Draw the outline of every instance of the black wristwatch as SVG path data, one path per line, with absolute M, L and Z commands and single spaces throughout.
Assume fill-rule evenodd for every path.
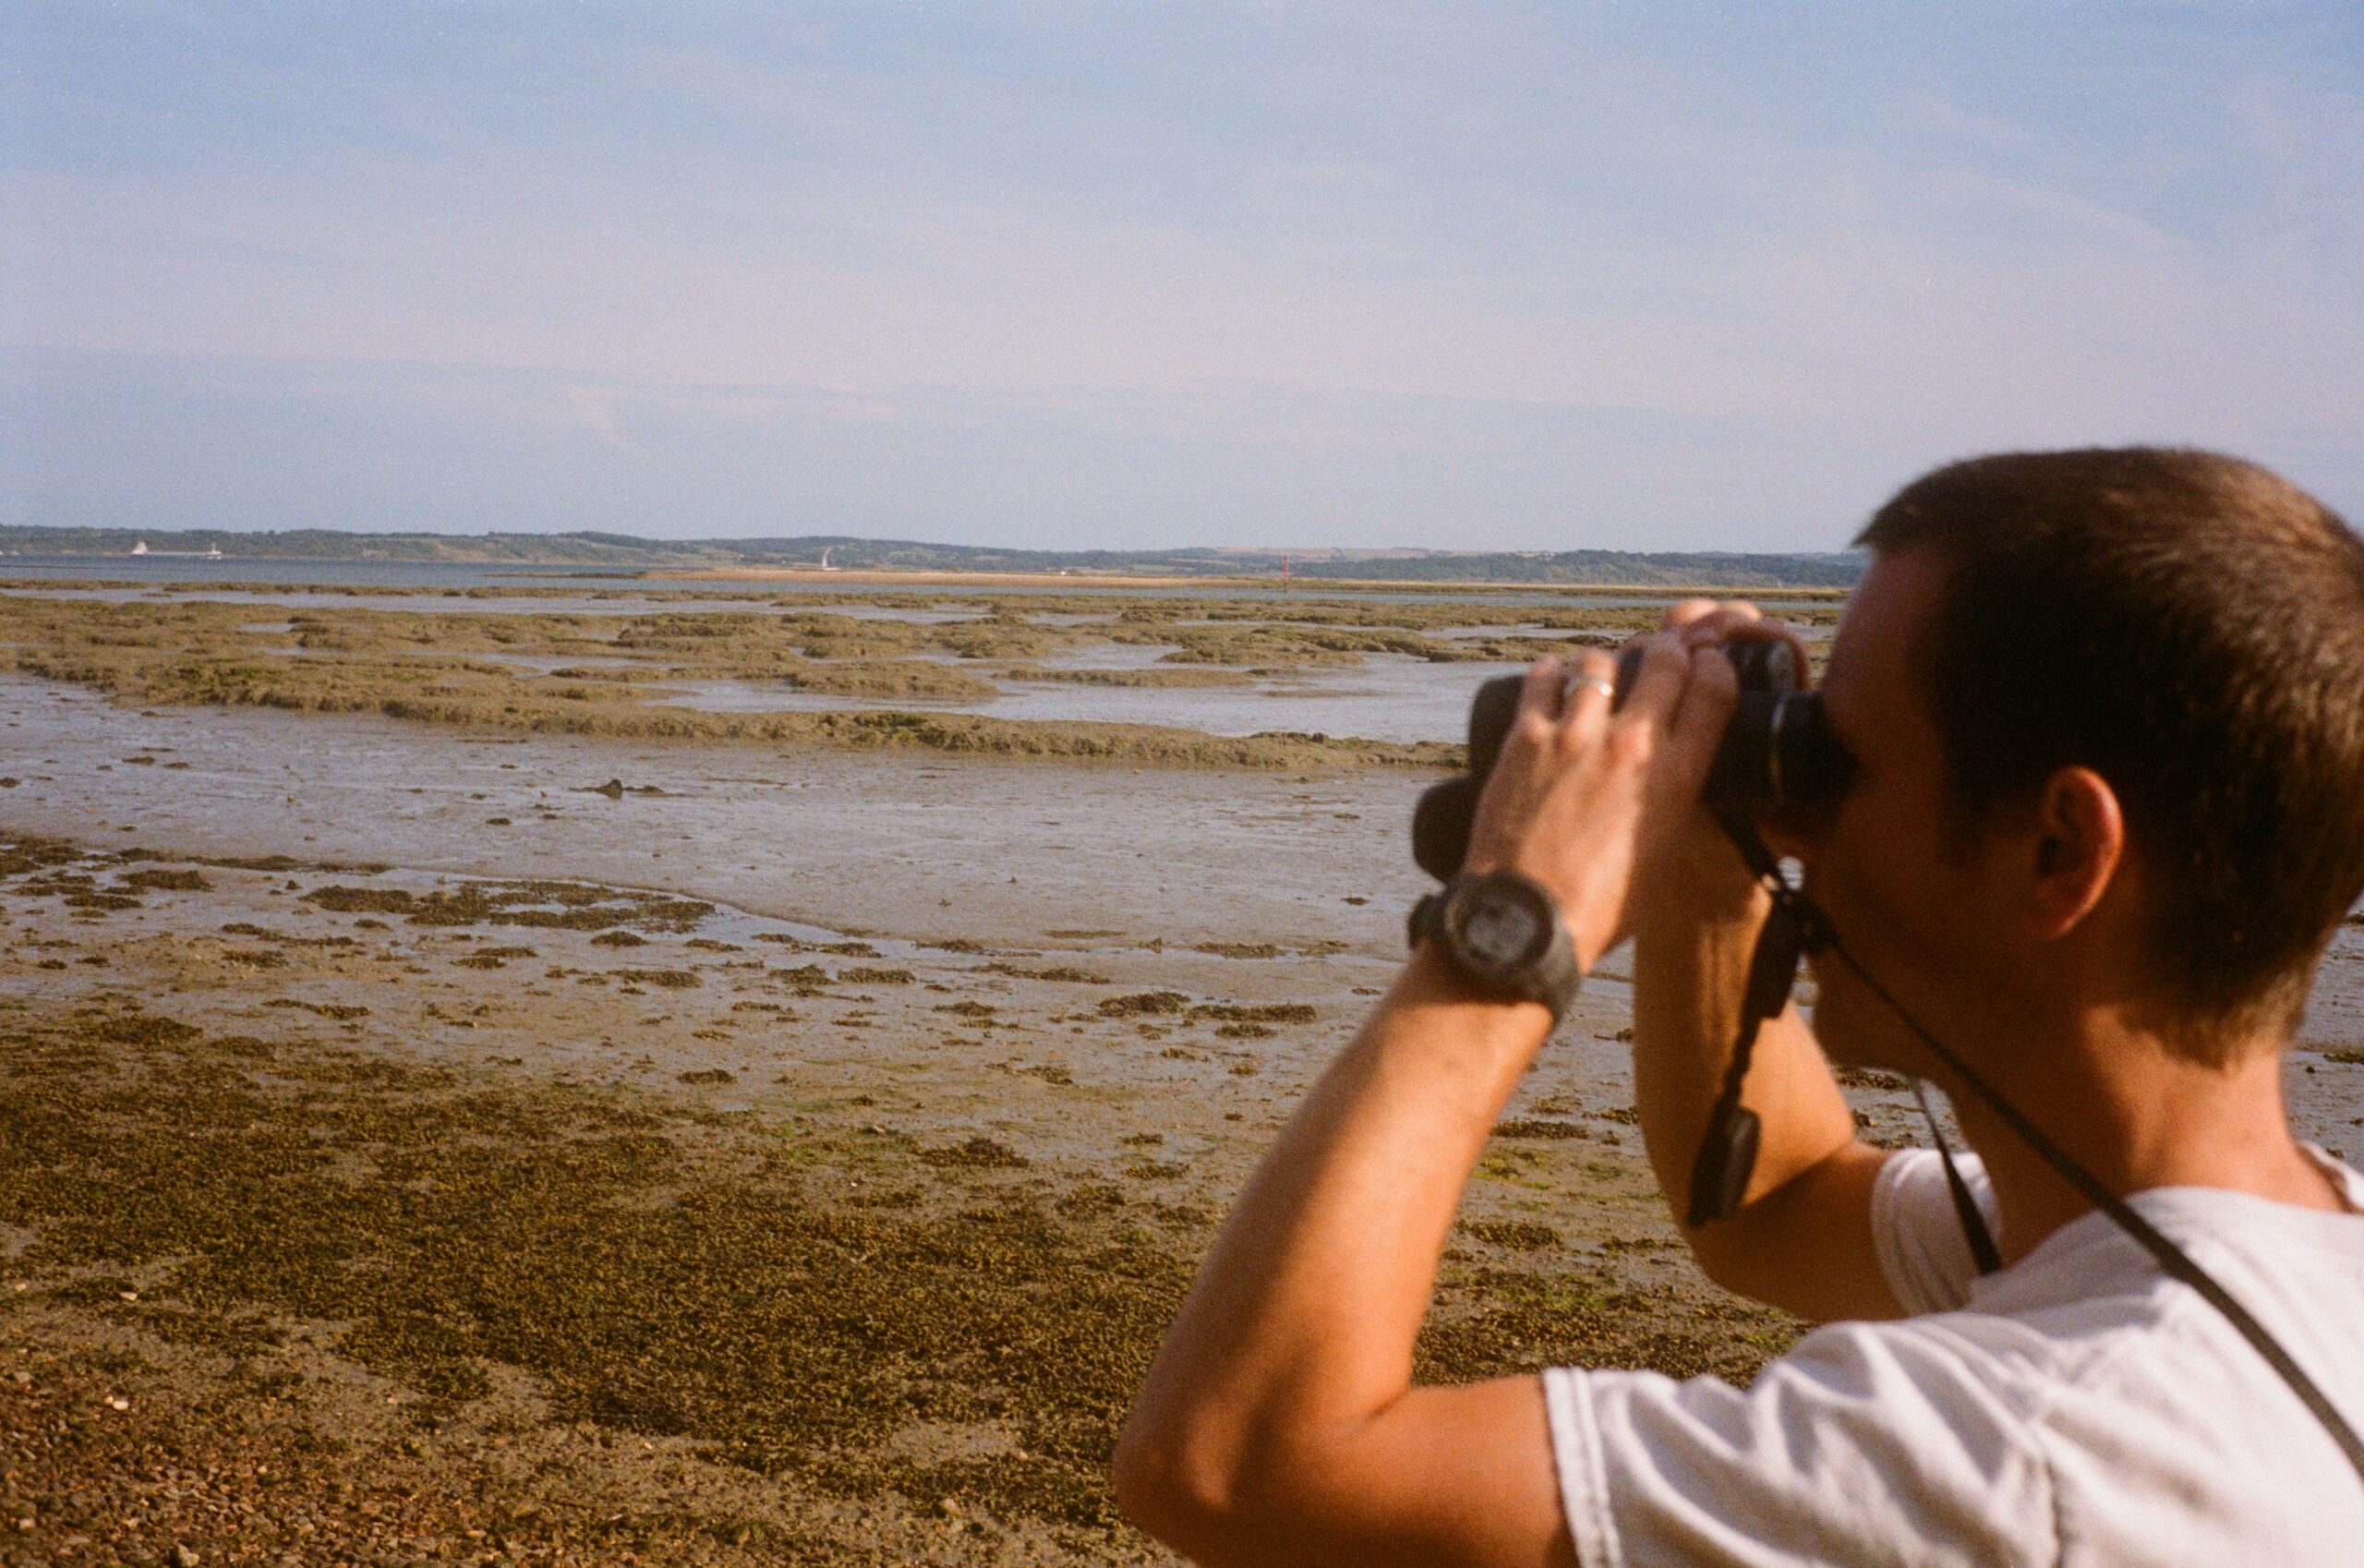
M 1550 1007 L 1555 1022 L 1562 1016 L 1584 978 L 1570 938 L 1551 895 L 1533 879 L 1514 871 L 1499 870 L 1479 874 L 1461 874 L 1415 904 L 1406 925 L 1410 945 L 1431 939 L 1446 960 L 1479 993 L 1505 1000 L 1536 1000 Z

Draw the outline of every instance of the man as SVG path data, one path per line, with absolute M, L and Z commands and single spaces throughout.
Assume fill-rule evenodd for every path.
M 1462 1387 L 1412 1388 L 1411 1349 L 1465 1180 L 1554 1014 L 1487 981 L 1464 948 L 1431 935 L 1257 1172 L 1217 1242 L 1139 1398 L 1116 1454 L 1117 1496 L 1144 1527 L 1206 1563 L 2345 1563 L 2364 1562 L 2364 1480 L 2252 1345 L 2085 1201 L 1972 1097 L 1957 1095 L 1970 1188 L 1999 1232 L 2002 1268 L 1979 1278 L 1936 1156 L 1862 1145 L 1823 1056 L 1950 1081 L 1912 1031 L 1848 968 L 1817 959 L 1815 1033 L 1786 1012 L 1760 1036 L 1745 1092 L 1763 1145 L 1738 1212 L 1687 1234 L 1704 1268 L 1726 1285 L 1827 1323 L 1743 1390 L 1640 1372 L 1562 1370 Z M 1875 557 L 1834 641 L 1822 701 L 1857 777 L 1818 818 L 1764 823 L 1869 977 L 2246 1306 L 2354 1426 L 2364 1412 L 2364 1178 L 2293 1139 L 2280 1101 L 2281 1062 L 2325 945 L 2364 886 L 2364 545 L 2332 513 L 2262 469 L 2201 452 L 2141 450 L 2002 456 L 1944 468 L 1902 491 L 1863 533 Z M 1608 657 L 1538 665 L 1479 811 L 1465 873 L 1521 872 L 1550 895 L 1582 968 L 1634 936 L 1636 1099 L 1651 1158 L 1677 1216 L 1733 1035 L 1749 954 L 1767 901 L 1695 802 L 1736 696 L 1723 642 L 1764 633 L 1748 608 L 1688 603 L 1647 645 L 1633 692 L 1612 715 Z

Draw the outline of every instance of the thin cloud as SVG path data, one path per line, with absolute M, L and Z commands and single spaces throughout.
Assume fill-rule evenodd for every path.
M 2364 221 L 2353 193 L 2364 102 L 2325 62 L 2364 54 L 2353 9 L 2296 6 L 2228 29 L 2198 13 L 1953 12 L 1945 23 L 1813 6 L 1771 22 L 1719 8 L 1038 11 L 910 13 L 377 12 L 304 31 L 197 9 L 115 22 L 61 11 L 18 30 L 28 88 L 0 124 L 0 340 L 47 353 L 0 357 L 0 454 L 39 471 L 6 494 L 147 525 L 187 516 L 190 446 L 202 440 L 209 522 L 399 516 L 430 497 L 436 526 L 597 526 L 698 532 L 886 529 L 1009 542 L 1260 541 L 1814 548 L 1837 544 L 1879 491 L 1929 463 L 1983 446 L 2151 438 L 2226 444 L 2282 462 L 2352 513 L 2364 492 Z M 277 450 L 253 434 L 296 407 L 317 451 Z

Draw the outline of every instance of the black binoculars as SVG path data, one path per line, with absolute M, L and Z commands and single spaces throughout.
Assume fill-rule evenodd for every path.
M 1852 778 L 1854 760 L 1830 729 L 1817 694 L 1802 689 L 1798 655 L 1786 640 L 1755 639 L 1727 643 L 1722 649 L 1739 675 L 1740 696 L 1708 776 L 1704 794 L 1708 804 L 1725 813 L 1762 804 L 1802 807 L 1836 802 Z M 1425 790 L 1415 811 L 1412 832 L 1415 860 L 1441 882 L 1456 875 L 1466 854 L 1475 810 L 1514 718 L 1524 677 L 1507 674 L 1484 682 L 1475 695 L 1469 718 L 1467 772 Z M 1612 705 L 1622 704 L 1638 671 L 1643 649 L 1633 645 L 1621 653 Z

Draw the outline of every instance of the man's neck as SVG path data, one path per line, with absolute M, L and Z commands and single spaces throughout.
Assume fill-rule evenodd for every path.
M 2287 1123 L 2281 1091 L 2282 1055 L 2271 1043 L 2250 1043 L 2219 1069 L 2168 1053 L 2154 1038 L 2121 1028 L 2090 1026 L 2068 1032 L 2056 1051 L 2014 1051 L 2023 1068 L 1996 1081 L 2014 1104 L 2107 1188 L 2121 1196 L 2165 1187 L 2204 1187 L 2237 1191 L 2302 1207 L 2338 1211 L 2343 1200 L 2318 1166 L 2299 1149 Z M 1984 1161 L 2002 1218 L 2000 1248 L 2006 1264 L 2017 1262 L 2058 1228 L 2092 1211 L 2082 1196 L 1972 1095 L 1953 1095 L 1965 1138 Z

